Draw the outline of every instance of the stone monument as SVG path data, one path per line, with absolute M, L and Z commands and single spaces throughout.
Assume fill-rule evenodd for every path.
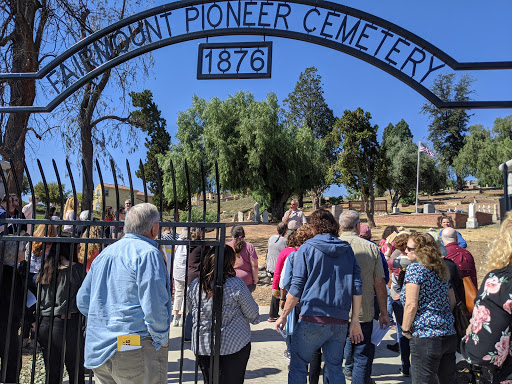
M 399 207 L 393 207 L 392 213 L 395 214 L 401 213 L 400 212 L 400 211 Z
M 260 211 L 260 207 L 259 203 L 255 203 L 254 206 L 254 221 L 258 223 L 262 222 L 261 221 L 260 214 L 259 209 Z
M 494 213 L 492 217 L 492 219 L 495 223 L 496 222 L 499 220 L 498 209 L 498 205 L 496 204 L 494 204 Z
M 244 213 L 242 211 L 238 211 L 238 222 L 243 222 L 244 220 Z
M 343 211 L 343 209 L 342 205 L 333 205 L 331 208 L 331 212 L 337 222 L 339 219 L 339 218 Z
M 466 223 L 466 228 L 469 229 L 474 229 L 478 228 L 478 223 L 476 217 L 476 211 L 475 204 L 473 203 L 469 205 L 468 212 L 468 219 Z
M 269 214 L 267 210 L 264 210 L 262 213 L 262 220 L 264 224 L 268 224 L 269 222 Z
M 423 209 L 423 213 L 435 213 L 435 206 L 432 204 L 424 204 Z

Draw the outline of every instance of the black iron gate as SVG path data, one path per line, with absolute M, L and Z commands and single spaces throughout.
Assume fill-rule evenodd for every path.
M 33 243 L 41 246 L 41 265 L 45 266 L 46 246 L 54 244 L 58 255 L 59 248 L 70 244 L 71 255 L 70 260 L 78 261 L 77 245 L 84 247 L 82 280 L 85 276 L 89 247 L 99 247 L 99 251 L 116 241 L 124 222 L 120 218 L 120 202 L 115 163 L 111 159 L 111 170 L 115 188 L 117 212 L 114 221 L 107 221 L 105 217 L 105 189 L 100 164 L 96 161 L 97 170 L 102 196 L 101 219 L 95 220 L 90 211 L 86 220 L 78 220 L 78 200 L 72 170 L 67 160 L 66 167 L 72 190 L 73 220 L 63 216 L 65 201 L 63 187 L 57 165 L 53 160 L 53 167 L 60 194 L 60 218 L 52 220 L 49 203 L 46 204 L 44 219 L 36 219 L 35 194 L 31 176 L 25 162 L 24 166 L 32 198 L 34 219 L 22 218 L 20 203 L 14 217 L 8 217 L 17 199 L 21 203 L 21 187 L 11 162 L 11 173 L 16 187 L 16 191 L 8 191 L 5 172 L 0 172 L 1 179 L 6 189 L 5 207 L 7 219 L 0 219 L 0 330 L 0 355 L 2 362 L 0 382 L 35 383 L 45 374 L 45 383 L 49 382 L 50 373 L 57 368 L 60 383 L 65 379 L 65 369 L 46 363 L 44 372 L 39 368 L 40 350 L 41 299 L 42 284 L 38 282 L 31 288 L 31 258 Z M 218 383 L 219 374 L 220 334 L 223 288 L 222 277 L 225 237 L 225 224 L 220 223 L 220 208 L 218 166 L 214 165 L 214 176 L 216 181 L 217 203 L 216 207 L 217 219 L 215 223 L 206 223 L 206 185 L 205 166 L 201 163 L 202 192 L 203 196 L 202 222 L 192 223 L 191 189 L 188 166 L 184 163 L 187 188 L 187 222 L 179 222 L 177 208 L 169 219 L 164 216 L 162 178 L 158 169 L 158 189 L 160 197 L 160 229 L 157 241 L 159 245 L 170 249 L 170 257 L 165 252 L 172 283 L 174 247 L 181 245 L 187 247 L 187 266 L 190 247 L 201 246 L 202 251 L 207 245 L 215 251 L 215 285 L 213 303 L 210 383 Z M 87 331 L 86 318 L 79 313 L 74 356 L 75 366 L 79 365 L 83 355 L 84 341 L 83 334 Z M 47 348 L 48 360 L 52 360 L 52 333 L 54 318 L 57 273 L 53 273 L 49 289 L 53 292 Z M 176 229 L 197 227 L 202 234 L 199 240 L 180 240 Z M 179 383 L 183 380 L 183 366 L 185 346 L 184 339 L 185 327 L 183 327 L 180 340 Z M 38 165 L 46 195 L 46 201 L 50 201 L 47 177 L 38 159 Z M 66 337 L 59 341 L 60 350 L 53 353 L 59 353 L 60 367 L 64 368 Z M 173 164 L 170 165 L 173 187 L 174 207 L 177 207 L 176 179 Z M 84 188 L 92 188 L 93 176 L 88 174 L 83 163 Z M 135 201 L 130 166 L 127 160 L 126 165 L 130 188 L 130 198 Z M 149 202 L 143 167 L 140 161 L 140 173 L 144 189 L 144 201 Z M 69 308 L 67 303 L 64 319 L 64 336 L 70 317 Z M 68 381 L 78 383 L 81 373 L 76 369 Z M 70 263 L 67 269 L 68 281 L 71 277 L 74 263 Z M 92 383 L 92 372 L 85 370 L 85 379 Z M 34 236 L 34 231 L 40 227 L 44 228 L 42 236 Z M 195 368 L 195 383 L 199 378 L 197 358 Z M 56 228 L 56 238 L 48 235 L 52 228 Z M 24 348 L 24 341 L 32 339 L 30 347 Z M 70 283 L 68 285 L 66 303 L 70 300 Z M 36 303 L 28 309 L 32 296 Z M 191 337 L 199 337 L 199 326 L 196 334 Z M 31 322 L 36 325 L 31 333 Z M 185 281 L 185 298 L 187 285 L 191 283 Z M 184 317 L 187 310 L 185 299 Z M 201 251 L 201 266 L 204 256 Z

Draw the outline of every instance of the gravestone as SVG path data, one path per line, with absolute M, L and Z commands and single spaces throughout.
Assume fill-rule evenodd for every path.
M 252 211 L 249 211 L 247 215 L 247 220 L 245 221 L 251 221 L 252 219 Z
M 423 209 L 423 213 L 435 213 L 435 206 L 432 204 L 424 204 Z
M 343 211 L 343 209 L 342 205 L 333 205 L 331 209 L 331 212 L 334 217 L 336 221 L 339 221 L 339 218 Z
M 476 217 L 476 208 L 474 203 L 473 203 L 469 205 L 468 212 L 468 219 L 466 223 L 466 228 L 469 229 L 474 229 L 478 228 L 478 223 Z
M 478 208 L 478 212 L 481 212 L 481 205 L 479 205 Z
M 447 211 L 447 213 L 451 213 L 452 211 L 450 207 Z M 457 212 L 457 208 L 455 208 L 454 212 Z
M 260 211 L 260 207 L 259 203 L 255 203 L 254 206 L 254 221 L 258 223 L 260 223 L 261 219 L 260 218 L 260 214 L 259 209 Z
M 232 222 L 237 222 L 237 218 L 238 220 L 237 215 L 238 214 L 234 214 L 232 220 Z
M 487 208 L 488 210 L 489 215 L 491 212 L 491 205 L 489 204 Z
M 269 214 L 267 210 L 264 210 L 262 213 L 262 220 L 264 224 L 268 224 L 269 222 Z
M 242 211 L 238 211 L 238 222 L 243 222 L 244 220 L 244 213 Z
M 498 209 L 498 205 L 496 204 L 494 204 L 494 213 L 492 217 L 492 220 L 496 222 L 499 220 Z
M 462 206 L 460 209 L 460 212 L 461 214 L 464 213 L 463 208 Z
M 399 207 L 393 207 L 393 211 L 392 212 L 393 214 L 397 214 L 401 212 L 400 211 Z

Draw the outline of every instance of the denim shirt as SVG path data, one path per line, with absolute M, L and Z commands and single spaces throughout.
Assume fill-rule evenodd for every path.
M 156 350 L 168 343 L 171 314 L 171 302 L 170 281 L 163 258 L 157 247 L 157 243 L 141 235 L 127 233 L 123 238 L 102 251 L 94 261 L 77 295 L 77 306 L 81 313 L 88 317 L 85 347 L 85 368 L 97 368 L 113 356 L 117 349 L 117 336 L 138 334 L 141 338 L 151 337 Z

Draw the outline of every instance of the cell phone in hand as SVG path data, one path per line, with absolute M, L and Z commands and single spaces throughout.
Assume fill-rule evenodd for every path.
M 287 333 L 285 329 L 283 328 L 278 327 L 277 329 L 279 333 L 280 333 L 283 338 L 286 338 L 287 337 Z

